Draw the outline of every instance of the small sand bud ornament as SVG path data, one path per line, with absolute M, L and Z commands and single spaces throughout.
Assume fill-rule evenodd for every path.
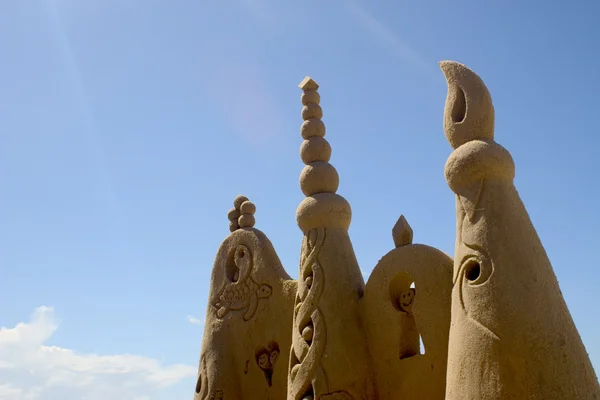
M 227 215 L 230 222 L 229 227 L 231 233 L 238 229 L 243 228 L 253 228 L 255 224 L 255 219 L 254 215 L 256 211 L 256 207 L 255 204 L 248 200 L 246 196 L 240 195 L 235 198 L 233 203 L 234 207 L 228 211 Z

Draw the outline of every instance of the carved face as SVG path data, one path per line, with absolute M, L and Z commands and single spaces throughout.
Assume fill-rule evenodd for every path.
M 272 292 L 272 291 L 271 287 L 265 284 L 264 284 L 262 285 L 261 285 L 258 291 L 258 297 L 262 299 L 268 298 L 271 296 Z
M 407 312 L 411 312 L 412 306 L 413 301 L 415 296 L 415 290 L 416 289 L 412 288 L 407 291 L 401 293 L 399 301 L 400 301 L 400 305 L 403 311 Z
M 279 351 L 277 350 L 273 350 L 270 354 L 269 360 L 272 367 L 273 366 L 274 366 L 277 360 L 279 355 Z
M 259 367 L 264 370 L 269 369 L 271 365 L 270 364 L 270 358 L 268 353 L 264 353 L 260 355 L 257 362 L 258 362 Z

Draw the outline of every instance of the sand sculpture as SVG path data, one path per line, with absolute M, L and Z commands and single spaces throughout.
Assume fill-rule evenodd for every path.
M 212 272 L 207 314 L 194 400 L 223 399 L 271 400 L 445 399 L 449 400 L 490 399 L 600 399 L 600 385 L 560 291 L 552 267 L 513 183 L 515 169 L 510 153 L 494 141 L 494 110 L 490 94 L 481 79 L 465 66 L 455 62 L 439 63 L 449 85 L 443 119 L 446 137 L 454 150 L 446 163 L 445 177 L 456 198 L 457 233 L 454 259 L 432 247 L 412 243 L 413 231 L 403 215 L 392 228 L 393 249 L 377 263 L 365 285 L 348 234 L 351 218 L 351 205 L 337 193 L 340 176 L 330 163 L 331 147 L 326 139 L 317 82 L 308 77 L 301 82 L 302 95 L 301 160 L 306 164 L 300 175 L 300 186 L 305 197 L 296 210 L 297 223 L 304 234 L 297 281 L 288 276 L 267 236 L 254 227 L 256 206 L 244 196 L 238 196 L 228 214 L 231 233 L 219 247 Z

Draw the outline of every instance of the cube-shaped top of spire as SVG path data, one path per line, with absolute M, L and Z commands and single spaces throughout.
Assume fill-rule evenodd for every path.
M 299 85 L 299 88 L 303 90 L 316 90 L 320 87 L 319 86 L 311 77 L 307 76 L 306 76 Z

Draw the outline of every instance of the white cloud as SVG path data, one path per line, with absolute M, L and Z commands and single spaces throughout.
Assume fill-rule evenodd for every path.
M 187 316 L 187 320 L 190 324 L 197 325 L 204 325 L 204 321 L 199 318 L 189 315 Z
M 27 400 L 40 398 L 39 397 L 40 390 L 36 388 L 28 391 L 23 389 L 14 387 L 9 384 L 0 384 L 0 399 L 5 400 L 3 399 L 20 400 Z
M 133 400 L 151 400 L 163 388 L 176 384 L 182 380 L 196 375 L 196 366 L 178 364 L 165 366 L 155 359 L 130 354 L 102 355 L 77 353 L 69 349 L 43 344 L 49 339 L 59 326 L 53 308 L 43 306 L 36 309 L 27 323 L 20 323 L 12 328 L 0 328 L 0 400 Z

